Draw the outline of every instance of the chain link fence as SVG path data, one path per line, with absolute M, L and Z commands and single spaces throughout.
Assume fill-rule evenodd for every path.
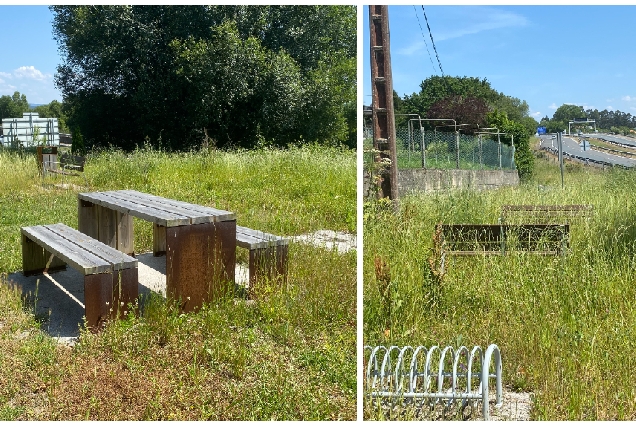
M 491 135 L 468 135 L 452 132 L 423 131 L 418 129 L 401 128 L 396 130 L 396 144 L 398 163 L 398 169 L 420 168 L 439 169 L 455 169 L 490 170 L 499 169 L 512 170 L 516 169 L 514 162 L 514 147 L 493 140 Z M 372 136 L 365 135 L 364 143 L 365 157 L 365 163 L 373 162 L 372 143 Z
M 457 169 L 503 169 L 514 170 L 514 148 L 494 140 L 488 135 L 468 135 L 452 132 L 421 131 L 417 129 L 411 132 L 406 128 L 396 130 L 396 142 L 399 169 L 414 168 Z

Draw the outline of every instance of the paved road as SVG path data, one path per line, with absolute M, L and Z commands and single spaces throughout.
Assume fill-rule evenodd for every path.
M 583 151 L 578 142 L 572 138 L 564 136 L 563 139 L 563 150 L 566 155 L 575 156 L 586 159 L 605 162 L 617 165 L 632 167 L 636 167 L 636 159 L 632 159 L 590 149 L 586 151 Z M 549 148 L 557 148 L 556 139 L 552 140 L 550 135 L 543 135 L 541 138 L 541 146 Z
M 601 139 L 606 141 L 629 146 L 636 147 L 636 139 L 632 138 L 625 137 L 613 135 L 601 134 L 585 134 L 584 137 Z

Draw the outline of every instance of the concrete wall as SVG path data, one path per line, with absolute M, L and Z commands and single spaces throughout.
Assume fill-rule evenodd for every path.
M 401 197 L 413 192 L 431 192 L 442 191 L 450 189 L 468 189 L 483 190 L 494 189 L 505 186 L 512 186 L 519 185 L 519 177 L 516 170 L 449 170 L 427 169 L 407 169 L 398 171 L 398 190 Z M 369 184 L 369 179 L 367 174 L 365 174 L 364 185 L 364 194 L 368 196 Z

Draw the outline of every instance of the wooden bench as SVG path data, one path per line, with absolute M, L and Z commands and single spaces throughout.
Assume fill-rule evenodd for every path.
M 567 223 L 571 223 L 592 218 L 593 212 L 593 205 L 502 205 L 500 222 L 505 224 L 522 222 L 523 223 L 544 224 Z
M 57 224 L 25 227 L 21 227 L 22 241 L 23 271 L 25 276 L 40 274 L 56 270 L 64 269 L 66 265 L 70 265 L 84 275 L 85 303 L 85 315 L 88 326 L 93 330 L 101 328 L 106 320 L 124 316 L 127 312 L 129 303 L 135 303 L 138 297 L 138 260 L 120 252 L 62 223 Z
M 547 255 L 557 255 L 565 252 L 569 244 L 569 224 L 486 224 L 442 224 L 443 248 L 446 253 L 458 255 L 504 255 L 508 252 L 517 251 Z
M 48 156 L 44 154 L 43 163 L 43 177 L 48 173 L 52 173 L 67 176 L 84 176 L 85 184 L 88 186 L 85 175 L 83 175 L 86 158 L 82 156 L 76 156 L 70 153 L 63 153 L 59 155 L 53 154 Z
M 244 227 L 236 226 L 236 241 L 238 246 L 249 250 L 249 297 L 253 299 L 263 290 L 258 287 L 266 280 L 277 282 L 280 286 L 285 286 L 287 278 L 287 260 L 289 240 L 275 235 L 256 230 L 251 229 Z

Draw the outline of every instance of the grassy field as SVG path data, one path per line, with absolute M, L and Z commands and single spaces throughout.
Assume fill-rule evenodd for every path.
M 558 165 L 539 157 L 534 181 L 517 187 L 486 192 L 456 191 L 440 194 L 403 197 L 397 214 L 380 202 L 366 203 L 364 214 L 364 345 L 426 345 L 498 345 L 502 352 L 505 389 L 530 392 L 534 395 L 531 420 L 631 420 L 636 418 L 636 368 L 630 357 L 636 350 L 636 261 L 636 173 L 623 170 L 602 171 L 573 164 L 566 168 L 565 187 L 562 191 Z M 438 223 L 497 223 L 504 204 L 593 204 L 594 218 L 572 225 L 569 251 L 566 257 L 539 256 L 520 253 L 501 256 L 447 257 L 447 275 L 436 285 L 428 273 L 428 259 L 432 252 L 434 227 Z M 380 256 L 390 268 L 389 299 L 382 297 L 374 272 L 374 258 Z M 381 413 L 367 400 L 365 404 L 365 419 L 405 418 L 401 415 Z
M 47 179 L 44 185 L 38 175 L 34 154 L 0 153 L 0 365 L 0 420 L 189 420 L 356 419 L 356 251 L 343 254 L 302 244 L 290 243 L 288 288 L 285 293 L 272 295 L 250 306 L 230 299 L 209 306 L 195 314 L 181 315 L 157 294 L 144 301 L 142 316 L 109 324 L 101 334 L 82 333 L 78 343 L 72 348 L 60 345 L 40 330 L 31 308 L 23 302 L 21 292 L 6 285 L 6 274 L 21 270 L 20 226 L 62 222 L 77 228 L 77 191 L 52 186 L 60 179 Z M 143 149 L 130 154 L 111 150 L 89 156 L 85 175 L 91 190 L 131 189 L 236 212 L 239 224 L 281 235 L 294 235 L 325 229 L 356 233 L 355 153 L 336 149 L 309 147 L 284 151 L 272 150 L 173 154 Z M 135 220 L 135 253 L 152 250 L 151 224 Z M 83 178 L 73 178 L 73 183 L 83 185 Z M 238 260 L 245 261 L 246 254 L 237 253 Z

